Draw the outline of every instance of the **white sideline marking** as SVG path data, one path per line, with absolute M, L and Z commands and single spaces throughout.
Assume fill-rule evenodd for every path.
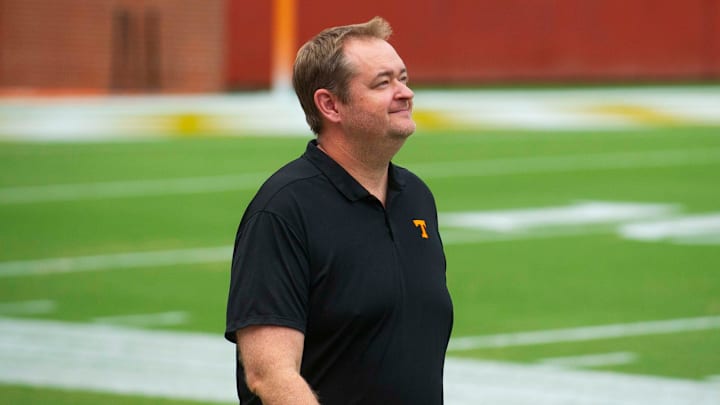
M 720 329 L 720 316 L 705 316 L 707 317 L 686 318 L 667 320 L 604 325 L 550 330 L 499 334 L 478 336 L 460 337 L 453 338 L 450 342 L 448 351 L 461 351 L 485 348 L 499 348 L 503 347 L 535 345 L 609 339 L 636 336 L 676 333 Z
M 682 404 L 705 405 L 720 405 L 720 386 L 709 383 L 657 377 L 626 375 L 616 373 L 585 370 L 552 369 L 541 365 L 526 365 L 452 358 L 447 358 L 445 370 L 445 402 L 449 405 L 646 405 L 675 405 Z
M 0 381 L 11 384 L 92 390 L 107 392 L 212 401 L 231 401 L 234 397 L 234 347 L 224 341 L 221 333 L 214 335 L 134 330 L 115 326 L 43 321 L 0 319 Z
M 644 241 L 656 241 L 669 240 L 678 243 L 688 243 L 699 244 L 703 243 L 714 244 L 720 244 L 720 213 L 712 213 L 708 214 L 694 215 L 658 221 L 627 224 L 622 226 L 619 232 L 625 238 Z
M 613 352 L 611 353 L 593 354 L 585 355 L 545 358 L 541 360 L 542 365 L 554 367 L 567 367 L 571 368 L 590 367 L 597 367 L 629 364 L 634 362 L 638 359 L 636 353 L 626 352 Z
M 232 253 L 232 246 L 215 247 L 126 253 L 88 256 L 0 262 L 0 277 L 20 276 L 106 270 L 156 266 L 169 266 L 173 265 L 230 261 Z
M 139 314 L 97 317 L 92 320 L 96 323 L 135 327 L 171 326 L 186 324 L 189 319 L 189 314 L 184 311 L 172 311 L 152 314 Z
M 24 315 L 41 314 L 47 314 L 55 312 L 57 307 L 56 303 L 51 300 L 28 300 L 26 301 L 6 302 L 0 303 L 0 316 Z
M 12 384 L 171 398 L 236 403 L 235 385 L 234 346 L 223 339 L 221 334 L 184 333 L 140 330 L 100 325 L 0 318 L 0 382 Z M 583 405 L 675 405 L 681 403 L 720 405 L 720 387 L 711 383 L 668 378 L 626 375 L 613 373 L 556 369 L 540 366 L 448 358 L 445 367 L 445 402 L 449 405 L 503 404 L 510 405 L 564 404 Z
M 589 201 L 567 206 L 494 211 L 445 213 L 440 216 L 440 221 L 443 226 L 479 229 L 500 232 L 520 231 L 539 227 L 548 226 L 590 225 L 668 216 L 677 210 L 676 206 L 665 204 L 653 204 Z
M 543 173 L 585 170 L 606 170 L 636 168 L 715 164 L 720 162 L 720 149 L 705 148 L 705 149 L 668 150 L 575 155 L 516 158 L 408 164 L 410 169 L 426 179 L 460 177 L 496 176 L 529 173 Z M 0 188 L 0 205 L 95 199 L 136 197 L 181 194 L 191 194 L 256 189 L 270 173 L 248 173 L 250 174 L 127 181 L 116 181 L 80 184 L 64 184 L 41 186 L 24 186 Z

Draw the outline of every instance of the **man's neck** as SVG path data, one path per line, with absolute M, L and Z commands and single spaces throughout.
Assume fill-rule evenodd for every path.
M 331 158 L 342 167 L 361 185 L 384 205 L 386 200 L 388 181 L 388 170 L 390 161 L 401 145 L 396 148 L 374 148 L 370 145 L 356 146 L 350 145 L 346 143 L 334 141 L 327 138 L 322 139 L 318 138 L 318 147 Z

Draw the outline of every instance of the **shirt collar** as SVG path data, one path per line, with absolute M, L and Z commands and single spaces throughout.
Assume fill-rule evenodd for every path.
M 316 166 L 345 197 L 351 201 L 356 201 L 367 197 L 371 194 L 361 185 L 343 168 L 329 156 L 319 149 L 316 139 L 312 139 L 308 144 L 305 152 L 303 156 Z M 389 188 L 399 191 L 405 186 L 405 182 L 403 170 L 396 166 L 391 162 L 389 168 L 389 175 L 388 180 Z

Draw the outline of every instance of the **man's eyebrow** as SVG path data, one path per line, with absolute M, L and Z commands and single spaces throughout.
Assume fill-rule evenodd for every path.
M 374 79 L 377 79 L 386 76 L 392 76 L 396 73 L 392 70 L 388 69 L 380 72 L 376 75 Z M 399 75 L 407 74 L 407 68 L 403 68 L 399 71 Z

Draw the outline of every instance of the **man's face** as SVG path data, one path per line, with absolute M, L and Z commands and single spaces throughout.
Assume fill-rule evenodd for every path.
M 359 136 L 368 139 L 375 138 L 405 139 L 415 131 L 415 124 L 411 116 L 414 94 L 407 86 L 408 77 L 405 65 L 393 47 L 386 41 L 374 38 L 350 39 L 344 46 L 344 53 L 354 73 L 348 84 L 349 96 L 349 103 L 340 105 L 343 119 L 342 123 L 346 133 L 352 136 Z

